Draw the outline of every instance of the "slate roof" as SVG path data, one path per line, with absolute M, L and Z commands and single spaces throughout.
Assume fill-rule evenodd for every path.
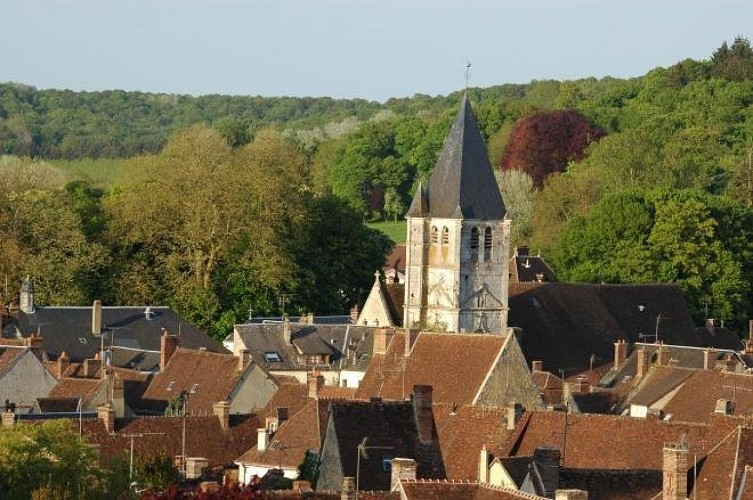
M 0 378 L 6 375 L 13 367 L 16 363 L 29 349 L 25 347 L 3 346 L 0 349 Z
M 38 307 L 33 314 L 19 313 L 15 324 L 7 325 L 3 330 L 3 336 L 13 338 L 19 334 L 26 338 L 39 331 L 44 339 L 44 348 L 51 359 L 55 359 L 65 350 L 73 362 L 93 358 L 103 345 L 107 347 L 112 341 L 113 333 L 115 345 L 150 351 L 160 351 L 160 338 L 163 329 L 180 336 L 180 346 L 194 350 L 203 347 L 214 352 L 228 352 L 223 346 L 178 315 L 170 307 L 151 307 L 152 314 L 151 319 L 147 319 L 144 307 L 120 307 L 102 306 L 102 336 L 93 336 L 92 331 L 92 307 Z
M 309 354 L 330 354 L 330 364 L 325 369 L 365 370 L 369 363 L 374 328 L 347 324 L 317 324 L 297 323 L 290 321 L 291 341 L 294 345 L 286 344 L 283 339 L 283 322 L 255 324 L 242 324 L 234 326 L 236 332 L 256 364 L 270 371 L 301 370 L 311 370 L 312 366 L 299 362 L 296 347 Z M 267 361 L 265 353 L 278 353 L 281 362 Z
M 540 255 L 529 255 L 527 247 L 517 247 L 512 255 L 510 263 L 510 283 L 519 283 L 548 282 L 555 281 L 555 274 L 551 268 Z
M 406 217 L 427 217 L 486 220 L 501 220 L 505 217 L 506 209 L 491 166 L 486 148 L 468 99 L 464 94 L 458 113 L 441 151 L 427 188 L 419 185 Z
M 390 490 L 390 473 L 384 469 L 383 460 L 397 457 L 414 459 L 417 463 L 417 477 L 426 478 L 439 478 L 445 475 L 436 446 L 420 443 L 413 403 L 409 401 L 391 402 L 331 402 L 326 440 L 333 439 L 339 453 L 342 476 L 356 476 L 358 446 L 366 438 L 368 446 L 384 446 L 390 449 L 367 449 L 367 457 L 360 457 L 360 488 L 368 490 Z M 334 429 L 334 435 L 330 434 L 330 429 Z M 323 455 L 322 460 L 328 459 Z
M 405 332 L 394 333 L 385 355 L 376 353 L 357 390 L 357 397 L 363 399 L 374 397 L 392 400 L 404 400 L 414 385 L 431 385 L 433 389 L 433 401 L 455 404 L 472 404 L 494 365 L 508 337 L 500 335 L 461 333 L 449 333 L 419 332 L 415 340 L 409 357 L 405 359 Z
M 42 397 L 36 399 L 40 412 L 44 413 L 57 412 L 77 412 L 79 409 L 79 397 L 59 397 L 61 398 L 48 397 L 40 398 Z
M 201 351 L 195 351 L 182 348 L 178 348 L 170 358 L 164 370 L 154 376 L 143 395 L 141 401 L 137 405 L 139 409 L 158 414 L 163 413 L 171 400 L 177 398 L 183 390 L 190 394 L 187 407 L 189 414 L 212 414 L 214 402 L 229 400 L 233 389 L 244 372 L 238 370 L 239 360 L 234 355 Z M 246 371 L 252 366 L 249 364 Z
M 540 359 L 550 372 L 557 373 L 561 368 L 568 377 L 589 371 L 591 364 L 591 355 L 595 356 L 595 368 L 611 369 L 614 353 L 614 342 L 620 339 L 633 343 L 644 341 L 640 335 L 655 334 L 657 316 L 662 315 L 659 325 L 659 338 L 666 344 L 704 347 L 695 327 L 680 289 L 674 285 L 610 285 L 555 283 L 538 284 L 510 284 L 508 325 L 522 329 L 520 344 L 528 362 Z

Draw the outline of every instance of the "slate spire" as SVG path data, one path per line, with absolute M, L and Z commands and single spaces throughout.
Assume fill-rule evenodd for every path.
M 410 217 L 429 217 L 486 220 L 501 220 L 505 218 L 506 209 L 490 164 L 486 148 L 466 93 L 461 102 L 460 110 L 446 139 L 428 186 L 422 189 L 417 189 L 414 199 L 406 215 Z

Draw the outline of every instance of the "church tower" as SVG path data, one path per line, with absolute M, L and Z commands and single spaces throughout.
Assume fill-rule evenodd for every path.
M 19 295 L 19 309 L 26 314 L 31 314 L 35 312 L 34 295 L 34 284 L 28 276 L 22 283 Z
M 409 328 L 418 327 L 437 331 L 505 333 L 507 328 L 510 221 L 489 160 L 486 148 L 466 94 L 458 114 L 446 139 L 428 186 L 419 185 L 407 214 L 406 269 L 404 312 L 404 327 Z

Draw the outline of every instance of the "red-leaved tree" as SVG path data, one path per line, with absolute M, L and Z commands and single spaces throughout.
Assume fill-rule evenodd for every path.
M 576 161 L 583 158 L 586 147 L 593 141 L 597 140 L 605 135 L 603 130 L 589 122 L 590 121 L 576 110 L 557 110 L 535 114 L 520 119 L 513 128 L 500 165 L 501 170 L 519 169 L 529 174 L 537 187 L 541 187 L 546 177 L 555 172 L 563 172 L 570 161 Z

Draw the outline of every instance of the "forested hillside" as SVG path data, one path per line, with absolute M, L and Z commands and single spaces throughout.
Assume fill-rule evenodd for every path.
M 44 90 L 7 82 L 0 85 L 0 151 L 7 155 L 0 166 L 0 220 L 5 238 L 0 248 L 0 269 L 13 285 L 28 273 L 38 284 L 41 301 L 53 304 L 89 304 L 95 297 L 113 304 L 168 303 L 219 336 L 245 315 L 278 313 L 285 302 L 289 311 L 342 312 L 363 298 L 390 242 L 364 226 L 363 221 L 402 218 L 418 179 L 429 176 L 462 94 L 392 99 L 384 103 L 350 100 L 210 96 L 196 97 L 123 92 L 80 92 Z M 753 49 L 744 37 L 711 49 L 708 61 L 687 60 L 630 80 L 610 78 L 536 82 L 468 90 L 513 221 L 514 241 L 540 249 L 562 279 L 601 282 L 678 282 L 700 322 L 706 313 L 740 329 L 753 311 L 753 245 Z M 5 301 L 14 296 L 14 285 L 2 295 Z

